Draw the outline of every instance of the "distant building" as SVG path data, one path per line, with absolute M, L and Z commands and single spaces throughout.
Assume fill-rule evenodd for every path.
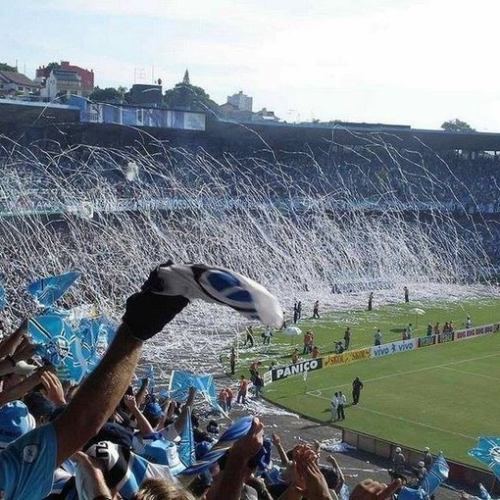
M 81 77 L 76 72 L 57 69 L 51 71 L 49 76 L 45 82 L 45 86 L 41 91 L 41 95 L 48 100 L 52 101 L 64 94 L 68 97 L 74 95 L 83 96 Z
M 227 103 L 228 103 L 236 107 L 237 110 L 242 111 L 252 111 L 253 102 L 253 98 L 246 95 L 241 91 L 236 94 L 227 97 Z
M 243 111 L 239 110 L 236 106 L 228 102 L 219 106 L 219 114 L 221 117 L 239 122 L 244 122 L 251 121 L 253 113 L 250 111 Z
M 68 61 L 61 61 L 59 70 L 76 73 L 79 77 L 81 82 L 81 94 L 87 96 L 94 90 L 94 73 L 92 69 L 88 70 L 75 65 L 70 64 Z M 49 68 L 44 66 L 37 69 L 36 74 L 36 81 L 43 85 L 50 76 L 52 68 Z
M 268 121 L 266 122 L 273 121 L 277 122 L 281 120 L 275 115 L 274 111 L 267 110 L 267 108 L 263 108 L 263 109 L 253 114 L 253 121 Z
M 27 95 L 31 92 L 35 92 L 39 90 L 40 86 L 36 83 L 21 73 L 8 71 L 0 71 L 0 95 L 6 96 L 7 95 L 14 95 L 20 93 Z
M 127 101 L 132 104 L 144 105 L 157 106 L 161 105 L 163 99 L 162 92 L 162 85 L 146 84 L 134 84 L 127 95 Z

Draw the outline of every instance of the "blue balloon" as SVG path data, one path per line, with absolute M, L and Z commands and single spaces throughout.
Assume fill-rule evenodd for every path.
M 74 383 L 79 383 L 83 378 L 86 372 L 87 365 L 82 353 L 80 340 L 61 316 L 55 315 L 43 315 L 32 318 L 28 322 L 28 332 L 36 344 L 38 344 L 38 351 L 43 358 L 55 366 L 58 376 L 63 380 L 68 380 Z
M 30 295 L 32 295 L 39 304 L 45 307 L 51 307 L 59 298 L 63 296 L 66 292 L 81 275 L 81 273 L 77 271 L 67 273 L 43 278 L 38 280 L 28 285 L 27 290 Z

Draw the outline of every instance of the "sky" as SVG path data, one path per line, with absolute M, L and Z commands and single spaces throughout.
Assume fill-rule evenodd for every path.
M 17 66 L 33 79 L 37 67 L 55 61 L 65 60 L 94 71 L 97 86 L 102 87 L 150 83 L 160 77 L 166 90 L 182 80 L 185 69 L 189 69 L 191 83 L 203 87 L 218 104 L 226 102 L 227 96 L 241 90 L 254 98 L 254 112 L 265 107 L 285 121 L 336 120 L 410 125 L 415 128 L 439 128 L 444 121 L 458 117 L 480 131 L 500 132 L 500 75 L 498 31 L 500 4 L 498 0 L 283 0 L 26 0 L 3 6 L 0 18 L 0 61 Z

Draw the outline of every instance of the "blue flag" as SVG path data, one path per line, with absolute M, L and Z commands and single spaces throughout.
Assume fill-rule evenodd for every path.
M 422 479 L 418 485 L 418 489 L 423 489 L 428 496 L 432 495 L 434 493 L 441 483 L 445 481 L 448 477 L 449 470 L 449 466 L 441 453 L 440 453 L 434 462 L 430 470 L 424 479 Z
M 198 393 L 206 402 L 219 411 L 223 412 L 218 403 L 216 393 L 215 387 L 212 375 L 204 375 L 198 376 L 191 372 L 172 370 L 169 386 L 169 390 L 162 394 L 176 401 L 184 402 L 188 396 L 188 392 L 190 387 L 196 388 Z
M 81 352 L 87 364 L 87 374 L 91 373 L 97 365 L 108 348 L 110 343 L 109 338 L 115 333 L 116 327 L 110 320 L 103 316 L 93 319 L 84 318 L 80 323 L 77 334 L 81 342 Z
M 33 340 L 38 346 L 38 352 L 41 357 L 55 366 L 58 376 L 63 380 L 69 380 L 75 383 L 79 383 L 84 377 L 86 370 L 86 363 L 81 350 L 81 344 L 80 340 L 74 333 L 69 325 L 65 322 L 61 316 L 53 315 L 43 315 L 32 318 L 28 322 L 28 332 L 31 336 Z
M 80 272 L 75 271 L 59 275 L 43 278 L 28 285 L 27 290 L 41 306 L 48 307 L 52 306 L 59 298 L 63 296 L 76 280 L 81 276 Z
M 192 424 L 191 415 L 191 410 L 192 409 L 188 408 L 188 413 L 185 424 L 182 431 L 180 436 L 181 440 L 179 444 L 179 457 L 185 467 L 190 467 L 195 461 L 195 447 Z
M 150 365 L 146 375 L 149 380 L 149 383 L 148 388 L 150 393 L 153 394 L 154 394 L 155 390 L 155 384 L 154 369 L 153 365 Z
M 469 455 L 475 458 L 479 461 L 487 465 L 492 471 L 497 479 L 500 479 L 500 437 L 480 437 L 475 448 L 469 450 Z

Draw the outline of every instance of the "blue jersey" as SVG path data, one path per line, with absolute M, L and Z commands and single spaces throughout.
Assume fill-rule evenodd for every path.
M 50 493 L 52 486 L 54 472 L 57 466 L 57 436 L 53 425 L 49 424 L 33 430 L 18 438 L 0 453 L 0 488 L 3 492 L 5 500 L 40 500 Z

